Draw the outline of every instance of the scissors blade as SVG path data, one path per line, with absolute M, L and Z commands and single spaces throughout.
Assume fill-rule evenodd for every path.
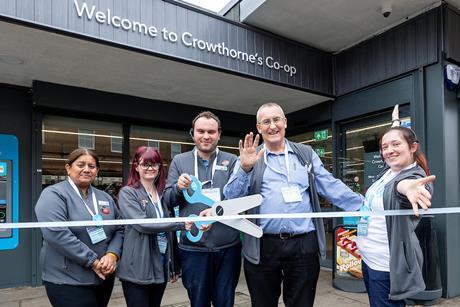
M 262 237 L 263 233 L 262 229 L 260 227 L 246 219 L 242 218 L 242 219 L 219 221 L 219 222 L 231 227 L 255 237 L 258 238 Z
M 262 203 L 263 199 L 260 194 L 257 194 L 244 197 L 232 199 L 214 203 L 212 207 L 212 215 L 216 216 L 229 215 L 236 215 L 242 212 L 246 211 L 250 209 L 258 206 Z

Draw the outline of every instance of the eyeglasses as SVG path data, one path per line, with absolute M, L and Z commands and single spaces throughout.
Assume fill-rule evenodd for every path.
M 258 123 L 264 126 L 270 126 L 272 122 L 276 125 L 280 123 L 286 118 L 282 117 L 278 117 L 280 116 L 269 119 L 265 119 Z
M 151 168 L 155 170 L 159 170 L 161 165 L 161 163 L 152 163 L 154 164 L 146 163 L 142 163 L 144 164 L 139 164 L 140 168 L 143 170 L 149 170 L 147 169 Z

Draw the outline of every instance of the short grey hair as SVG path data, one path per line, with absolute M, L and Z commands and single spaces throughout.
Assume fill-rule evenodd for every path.
M 256 119 L 258 123 L 259 119 L 259 116 L 262 109 L 271 107 L 275 107 L 279 108 L 279 109 L 283 115 L 284 118 L 285 116 L 284 112 L 282 108 L 279 104 L 278 104 L 274 102 L 269 102 L 264 104 L 259 107 L 256 114 Z

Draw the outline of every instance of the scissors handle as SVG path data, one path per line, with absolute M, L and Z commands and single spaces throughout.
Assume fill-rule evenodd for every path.
M 191 175 L 190 175 L 192 182 L 189 189 L 183 189 L 183 193 L 184 197 L 189 204 L 200 203 L 204 204 L 210 207 L 214 204 L 214 200 L 211 199 L 203 194 L 201 189 L 202 185 L 202 184 L 195 176 Z M 190 196 L 189 191 L 189 190 L 193 193 Z
M 201 226 L 204 225 L 208 225 L 213 223 L 216 221 L 195 221 L 194 224 L 198 230 L 197 234 L 194 235 L 191 231 L 187 230 L 186 232 L 186 236 L 188 240 L 195 243 L 199 241 L 202 237 L 204 232 L 201 230 Z M 191 217 L 195 217 L 198 215 L 192 214 L 188 216 Z
M 189 189 L 184 189 L 183 192 L 184 197 L 189 204 L 200 203 L 204 204 L 210 207 L 214 204 L 214 200 L 211 199 L 203 194 L 202 193 L 202 184 L 195 176 L 191 175 L 192 182 Z M 198 221 L 194 223 L 198 230 L 197 234 L 194 235 L 191 231 L 187 230 L 186 235 L 187 239 L 194 243 L 199 242 L 203 235 L 201 228 L 202 225 L 207 225 L 213 223 L 213 221 L 207 222 L 202 222 Z M 195 214 L 191 214 L 190 217 L 198 216 Z M 192 194 L 189 194 L 189 190 Z

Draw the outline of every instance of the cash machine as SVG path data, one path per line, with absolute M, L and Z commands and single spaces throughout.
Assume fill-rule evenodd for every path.
M 19 205 L 18 182 L 18 139 L 13 135 L 8 135 L 0 134 L 0 250 L 5 250 L 14 249 L 18 246 L 19 240 L 19 233 L 18 229 L 7 229 L 1 227 L 3 223 L 7 223 L 18 222 Z

